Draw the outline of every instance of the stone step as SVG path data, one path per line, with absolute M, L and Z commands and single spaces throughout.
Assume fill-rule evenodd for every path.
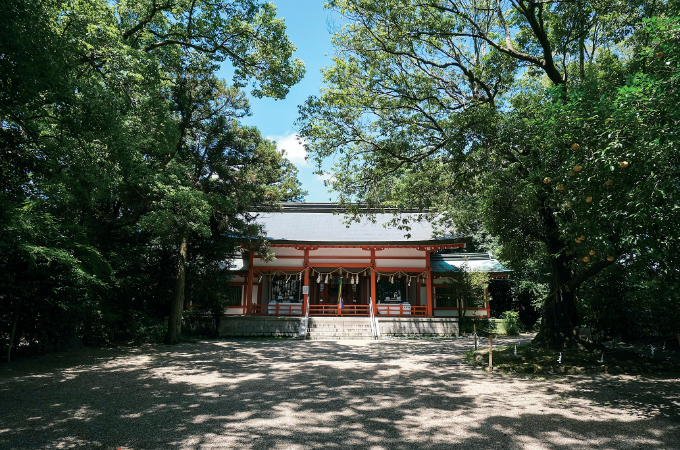
M 338 339 L 347 340 L 371 340 L 374 338 L 371 336 L 320 336 L 308 335 L 306 340 L 340 340 Z
M 370 324 L 370 319 L 364 320 L 339 320 L 335 321 L 327 320 L 321 321 L 310 319 L 309 322 L 321 325 L 338 325 L 343 326 L 341 325 L 364 324 Z
M 308 336 L 316 336 L 323 337 L 323 336 L 331 338 L 336 337 L 336 338 L 347 337 L 372 337 L 372 333 L 363 333 L 343 332 L 339 332 L 335 333 L 309 333 Z
M 325 335 L 311 334 L 307 336 L 307 339 L 366 339 L 370 340 L 374 337 L 370 335 L 357 335 L 353 334 L 349 335 Z
M 351 339 L 364 340 L 373 339 L 371 323 L 369 317 L 309 317 L 307 340 L 318 340 L 325 339 L 329 340 L 346 339 Z
M 328 328 L 318 328 L 312 329 L 308 328 L 307 332 L 321 332 L 325 333 L 342 332 L 348 332 L 369 333 L 373 332 L 371 328 L 353 328 L 349 327 L 347 328 L 332 329 Z

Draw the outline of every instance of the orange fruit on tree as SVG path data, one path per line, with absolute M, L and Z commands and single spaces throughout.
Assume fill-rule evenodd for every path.
M 593 254 L 594 256 L 596 252 L 594 250 L 590 250 L 589 253 L 592 257 Z
M 656 58 L 659 59 L 663 58 L 664 54 L 662 51 L 658 51 L 660 52 L 656 52 L 655 55 Z
M 629 166 L 629 163 L 626 161 L 622 161 L 622 163 L 621 161 L 619 165 L 620 167 L 621 168 L 625 168 Z
M 543 181 L 546 184 L 550 183 L 551 179 L 550 177 L 545 177 Z
M 582 235 L 578 238 L 583 241 L 584 240 L 586 239 L 584 235 Z
M 581 243 L 581 242 L 580 238 L 576 237 L 578 238 L 575 238 L 575 242 L 577 243 Z
M 586 262 L 590 262 L 590 257 L 587 256 L 583 258 L 583 261 Z
M 614 261 L 615 257 L 611 255 L 610 254 L 607 258 L 608 261 Z
M 579 149 L 580 147 L 581 146 L 577 143 L 573 143 L 571 147 L 571 149 L 575 151 Z
M 582 170 L 582 166 L 581 165 L 577 165 L 573 167 L 573 170 L 576 172 L 578 172 Z
M 608 186 L 612 185 L 613 183 L 614 182 L 610 179 L 611 180 L 608 180 L 604 183 Z
M 592 202 L 592 196 L 591 198 L 590 196 L 586 198 L 586 202 L 588 203 Z
M 565 188 L 563 184 L 559 184 L 557 187 L 557 189 L 561 191 L 565 189 Z

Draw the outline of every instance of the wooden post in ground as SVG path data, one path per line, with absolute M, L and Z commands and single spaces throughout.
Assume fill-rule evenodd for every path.
M 492 357 L 493 347 L 493 341 L 494 335 L 490 335 L 489 338 L 489 362 L 488 371 L 492 371 L 493 369 Z
M 479 349 L 478 348 L 477 339 L 476 327 L 476 324 L 473 324 L 474 334 L 474 342 L 475 350 Z

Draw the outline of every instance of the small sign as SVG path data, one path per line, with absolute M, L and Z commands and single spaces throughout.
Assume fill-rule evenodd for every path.
M 308 295 L 309 293 L 309 286 L 303 286 L 303 290 L 302 291 L 303 295 Z

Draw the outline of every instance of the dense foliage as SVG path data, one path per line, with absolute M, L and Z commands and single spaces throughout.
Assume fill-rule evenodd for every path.
M 158 320 L 169 314 L 168 341 L 178 340 L 186 277 L 226 279 L 219 263 L 227 259 L 239 242 L 249 242 L 259 231 L 249 210 L 274 208 L 278 201 L 302 197 L 295 169 L 273 143 L 263 139 L 256 129 L 241 126 L 237 120 L 250 112 L 241 88 L 251 85 L 253 95 L 283 98 L 304 73 L 302 62 L 292 57 L 295 48 L 285 35 L 285 26 L 272 5 L 246 0 L 80 1 L 30 0 L 0 3 L 0 295 L 0 336 L 7 349 L 46 350 L 75 335 L 93 343 L 104 343 L 123 336 L 144 337 L 144 330 L 158 330 Z M 234 74 L 230 84 L 214 76 L 219 64 L 230 64 Z M 264 243 L 252 241 L 254 248 Z
M 638 271 L 632 262 L 641 255 L 649 258 L 644 277 L 653 277 L 657 267 L 675 275 L 680 267 L 665 264 L 678 249 L 679 136 L 678 90 L 680 27 L 677 2 L 629 0 L 621 2 L 509 0 L 505 1 L 431 0 L 415 2 L 407 0 L 334 0 L 329 5 L 341 12 L 348 23 L 335 34 L 336 58 L 325 72 L 326 85 L 319 96 L 310 98 L 300 111 L 299 127 L 316 162 L 333 155 L 337 158 L 330 184 L 342 194 L 341 202 L 398 208 L 430 208 L 445 224 L 455 223 L 458 208 L 465 204 L 480 217 L 484 229 L 499 239 L 505 258 L 520 266 L 523 259 L 548 274 L 550 289 L 542 300 L 542 330 L 537 339 L 551 345 L 574 345 L 576 328 L 582 323 L 579 288 L 585 298 L 589 280 L 607 270 L 625 267 Z M 679 296 L 668 291 L 667 309 L 680 310 Z M 534 289 L 543 281 L 535 279 Z

